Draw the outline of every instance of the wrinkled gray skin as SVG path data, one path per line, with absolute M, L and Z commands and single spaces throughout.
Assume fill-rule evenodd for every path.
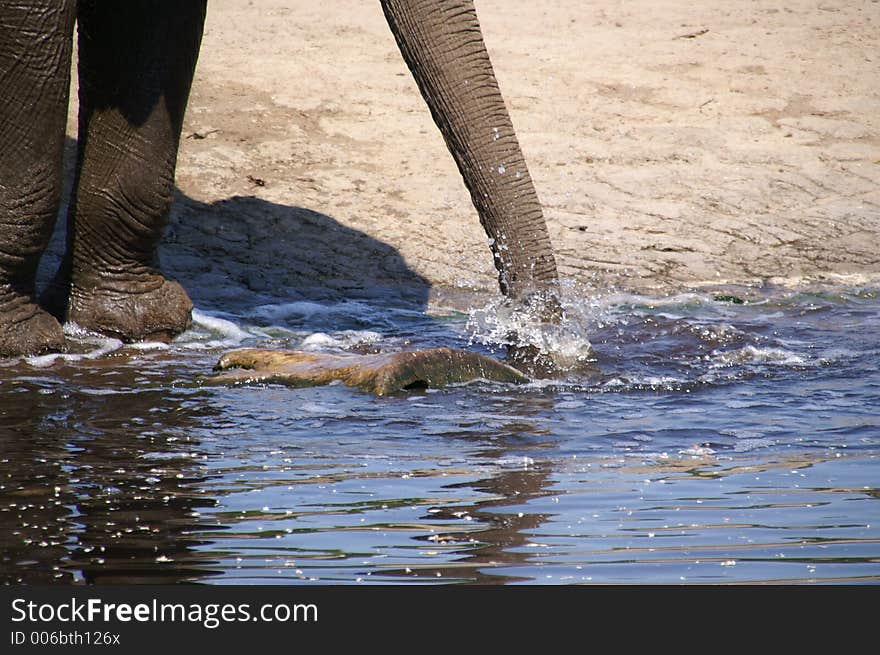
M 196 63 L 205 15 L 205 1 L 135 0 L 116 2 L 93 0 L 14 0 L 0 4 L 0 339 L 0 357 L 63 349 L 64 339 L 59 321 L 74 321 L 80 326 L 128 341 L 169 340 L 190 326 L 192 303 L 180 285 L 163 277 L 153 264 L 172 201 L 175 165 L 185 109 Z M 556 286 L 556 268 L 543 215 L 484 44 L 472 0 L 382 0 L 383 9 L 402 53 L 459 168 L 493 248 L 502 293 L 523 302 Z M 35 297 L 35 269 L 49 239 L 59 206 L 74 22 L 78 22 L 80 102 L 78 155 L 74 191 L 69 209 L 66 254 L 53 283 L 39 301 Z

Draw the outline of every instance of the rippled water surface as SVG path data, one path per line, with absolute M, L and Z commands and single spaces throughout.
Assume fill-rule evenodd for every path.
M 880 300 L 875 289 L 810 293 L 748 291 L 745 304 L 709 293 L 660 298 L 624 296 L 570 303 L 570 314 L 590 336 L 598 357 L 595 373 L 517 387 L 483 383 L 379 398 L 341 386 L 293 389 L 278 386 L 218 387 L 198 384 L 223 350 L 242 345 L 381 350 L 446 345 L 483 350 L 487 310 L 468 314 L 380 306 L 369 302 L 271 304 L 234 315 L 196 313 L 197 326 L 170 347 L 130 347 L 80 336 L 82 356 L 33 358 L 0 366 L 0 570 L 5 581 L 49 582 L 372 583 L 480 583 L 877 582 L 880 578 Z

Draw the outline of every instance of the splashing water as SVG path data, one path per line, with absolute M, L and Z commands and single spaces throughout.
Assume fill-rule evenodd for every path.
M 506 298 L 496 298 L 489 301 L 485 306 L 470 309 L 467 325 L 471 344 L 481 344 L 487 346 L 493 353 L 502 348 L 530 349 L 538 354 L 545 354 L 551 357 L 558 372 L 584 371 L 597 361 L 588 335 L 594 331 L 601 314 L 598 304 L 564 296 L 558 301 L 561 306 L 563 317 L 559 322 L 547 321 L 548 314 L 558 311 L 555 307 L 548 309 L 548 302 L 539 296 L 531 298 L 529 303 L 516 302 Z

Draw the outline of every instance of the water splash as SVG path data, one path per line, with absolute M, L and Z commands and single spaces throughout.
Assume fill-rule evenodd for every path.
M 805 357 L 786 349 L 778 347 L 757 347 L 749 345 L 739 349 L 720 353 L 712 366 L 730 366 L 750 363 L 768 366 L 804 366 L 809 362 Z
M 237 323 L 224 317 L 218 312 L 208 312 L 194 308 L 192 315 L 193 323 L 192 328 L 183 334 L 176 340 L 177 344 L 189 349 L 206 349 L 235 347 L 256 336 L 242 327 Z
M 35 368 L 47 368 L 59 361 L 73 362 L 77 361 L 97 359 L 123 348 L 123 342 L 117 339 L 97 334 L 80 327 L 74 323 L 66 323 L 63 327 L 64 333 L 69 343 L 75 344 L 75 352 L 55 353 L 25 357 L 24 361 L 29 365 Z
M 558 301 L 561 306 L 563 317 L 559 323 L 548 321 L 547 317 L 557 311 L 555 307 L 549 308 L 548 299 L 540 296 L 532 296 L 525 302 L 501 298 L 492 299 L 484 306 L 472 308 L 468 311 L 467 329 L 470 344 L 478 343 L 489 347 L 493 352 L 502 348 L 528 350 L 550 357 L 555 368 L 564 372 L 590 367 L 597 359 L 588 335 L 595 326 L 597 305 L 579 298 L 563 297 Z
M 310 351 L 368 351 L 375 348 L 383 341 L 382 335 L 378 332 L 366 330 L 347 330 L 332 334 L 317 332 L 310 334 L 303 339 L 297 348 Z

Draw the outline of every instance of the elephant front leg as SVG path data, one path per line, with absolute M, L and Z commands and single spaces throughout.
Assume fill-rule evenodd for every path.
M 382 0 L 382 7 L 404 57 L 458 166 L 491 244 L 502 293 L 518 300 L 526 300 L 556 289 L 557 269 L 544 216 L 484 43 L 473 0 Z
M 20 2 L 0 4 L 0 357 L 37 353 L 62 349 L 64 338 L 59 322 L 39 307 L 33 296 L 37 265 L 52 232 L 60 200 L 62 162 L 68 95 L 74 9 L 74 2 Z
M 461 173 L 488 237 L 498 271 L 501 291 L 510 298 L 517 310 L 535 321 L 539 330 L 558 325 L 565 320 L 559 297 L 557 269 L 549 234 L 541 206 L 495 75 L 482 35 L 473 0 L 382 0 L 383 9 L 403 55 Z M 572 363 L 557 352 L 545 352 L 522 334 L 510 334 L 509 362 L 533 375 L 544 376 L 571 369 Z
M 69 215 L 67 253 L 55 285 L 56 298 L 67 299 L 58 309 L 66 319 L 81 326 L 128 341 L 145 340 L 169 340 L 190 326 L 192 303 L 180 284 L 164 278 L 154 266 L 156 249 L 166 225 L 174 190 L 174 176 L 183 118 L 197 58 L 205 12 L 204 2 L 152 2 L 141 0 L 116 3 L 79 0 L 80 136 L 78 158 L 79 169 Z

